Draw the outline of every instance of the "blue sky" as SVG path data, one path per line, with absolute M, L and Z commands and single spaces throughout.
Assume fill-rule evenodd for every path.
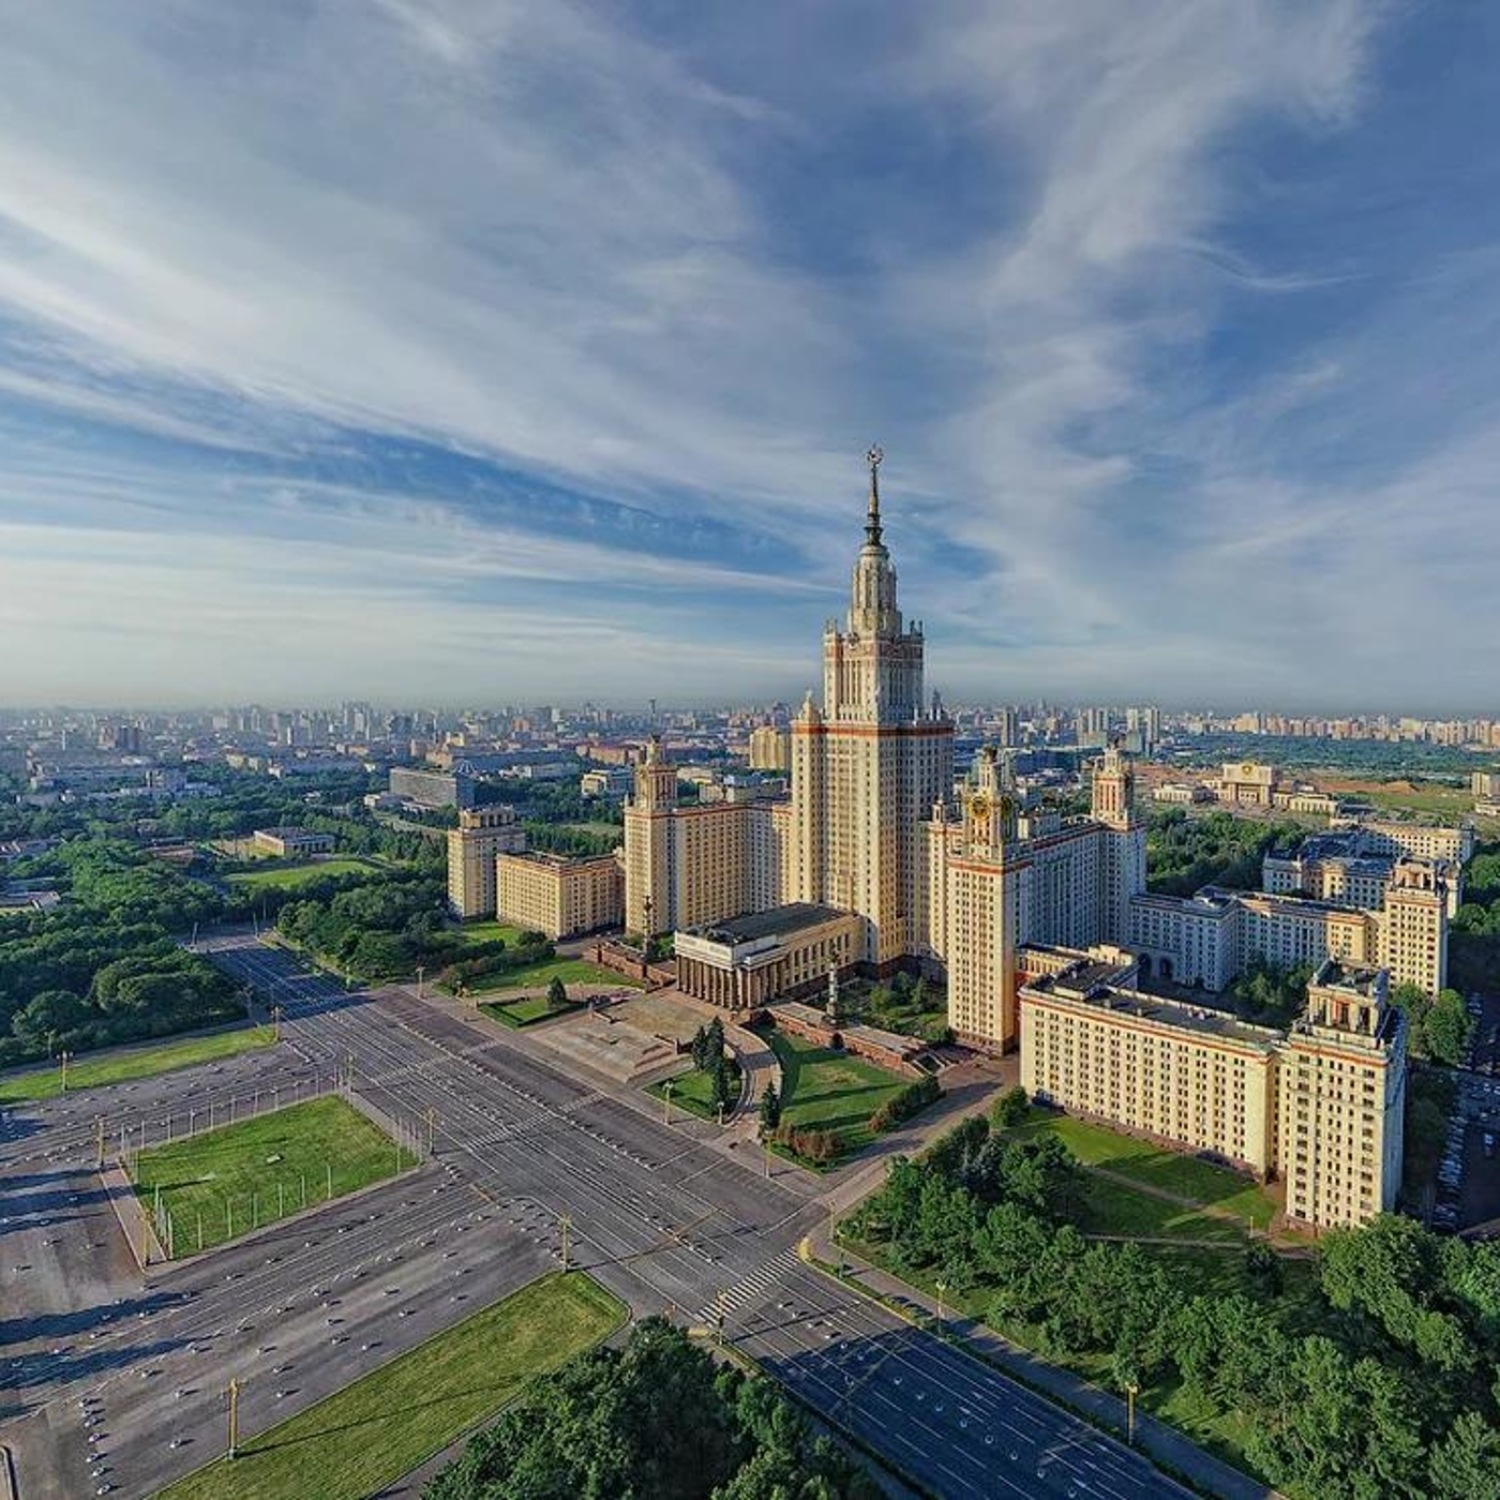
M 0 703 L 321 700 L 702 702 L 799 695 L 815 679 L 821 622 L 841 609 L 864 501 L 863 450 L 882 441 L 888 527 L 907 612 L 926 621 L 930 679 L 952 699 L 1066 698 L 1500 712 L 1500 90 L 1500 11 L 1489 5 L 926 0 L 921 6 L 428 0 L 0 3 L 0 633 Z

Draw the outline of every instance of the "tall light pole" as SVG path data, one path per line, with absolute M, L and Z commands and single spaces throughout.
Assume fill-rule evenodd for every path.
M 228 1442 L 227 1457 L 232 1460 L 237 1457 L 238 1435 L 238 1411 L 239 1381 L 232 1378 L 229 1383 L 228 1396 Z
M 1127 1440 L 1129 1445 L 1134 1446 L 1135 1422 L 1135 1402 L 1139 1387 L 1136 1382 L 1132 1380 L 1126 1384 L 1127 1402 Z
M 67 1090 L 67 1074 L 68 1064 L 72 1055 L 69 1051 L 63 1050 L 60 1055 L 60 1092 L 65 1094 Z
M 561 1249 L 561 1266 L 564 1273 L 569 1272 L 571 1248 L 570 1233 L 572 1225 L 571 1217 L 567 1213 L 563 1213 L 560 1217 Z
M 935 1283 L 937 1295 L 937 1316 L 939 1337 L 942 1335 L 944 1320 L 944 1294 L 948 1288 L 946 1282 L 940 1280 Z
M 671 1116 L 671 1105 L 672 1079 L 667 1079 L 663 1085 L 664 1109 L 664 1123 L 670 1124 Z

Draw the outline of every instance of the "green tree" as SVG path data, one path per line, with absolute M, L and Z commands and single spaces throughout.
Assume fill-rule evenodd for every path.
M 768 1082 L 761 1096 L 759 1107 L 759 1128 L 763 1138 L 770 1138 L 780 1125 L 782 1112 L 780 1096 L 774 1082 Z
M 546 993 L 546 1003 L 549 1010 L 558 1011 L 566 1009 L 570 1003 L 568 992 L 564 983 L 560 976 L 554 975 L 549 982 Z
M 1429 1467 L 1432 1494 L 1457 1500 L 1500 1500 L 1500 1432 L 1476 1411 L 1465 1411 L 1458 1416 L 1444 1438 L 1432 1448 Z
M 711 1083 L 711 1105 L 714 1110 L 727 1112 L 736 1100 L 735 1080 L 728 1059 L 721 1051 L 714 1059 L 710 1069 Z
M 1451 1067 L 1460 1066 L 1464 1061 L 1474 1029 L 1474 1019 L 1469 1013 L 1462 995 L 1451 989 L 1443 989 L 1433 1003 L 1426 1019 L 1426 1043 L 1428 1055 L 1434 1060 Z
M 1009 1129 L 1024 1123 L 1029 1113 L 1029 1100 L 1025 1088 L 1017 1084 L 1003 1093 L 992 1107 L 990 1114 L 991 1124 L 997 1129 Z

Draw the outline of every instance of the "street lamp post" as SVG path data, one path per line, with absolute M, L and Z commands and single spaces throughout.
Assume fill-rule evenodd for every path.
M 944 1320 L 944 1295 L 948 1288 L 946 1282 L 939 1280 L 935 1284 L 937 1295 L 937 1311 L 938 1333 L 942 1335 Z
M 672 1080 L 668 1079 L 664 1083 L 663 1087 L 664 1107 L 664 1123 L 671 1124 L 671 1106 Z
M 1135 1424 L 1135 1402 L 1139 1387 L 1135 1381 L 1131 1381 L 1126 1384 L 1127 1404 L 1127 1440 L 1129 1445 L 1134 1446 Z

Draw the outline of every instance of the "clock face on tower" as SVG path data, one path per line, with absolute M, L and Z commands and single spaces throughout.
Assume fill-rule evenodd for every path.
M 972 815 L 977 820 L 983 820 L 988 818 L 991 809 L 988 797 L 981 793 L 975 795 L 970 804 Z

